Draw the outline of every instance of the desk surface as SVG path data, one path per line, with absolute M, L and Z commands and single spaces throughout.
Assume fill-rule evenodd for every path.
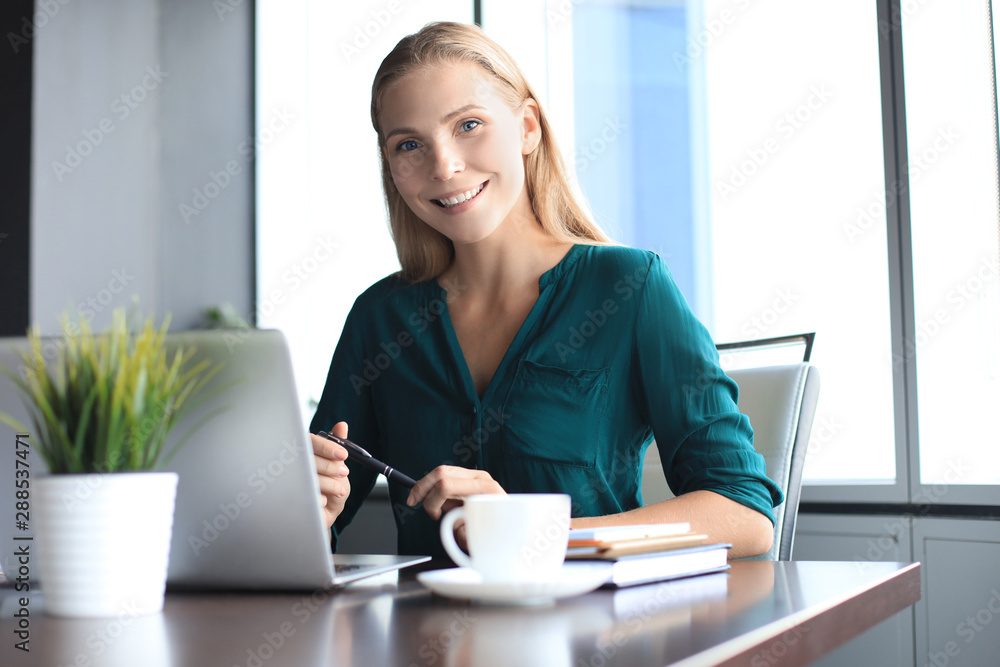
M 541 608 L 487 606 L 435 597 L 409 574 L 315 594 L 168 594 L 163 614 L 134 617 L 125 612 L 119 618 L 71 620 L 32 614 L 30 655 L 14 649 L 11 590 L 7 590 L 0 614 L 0 662 L 4 665 L 143 665 L 148 667 L 206 665 L 254 667 L 329 665 L 381 666 L 534 665 L 549 667 L 606 667 L 612 665 L 804 665 L 920 599 L 919 564 L 891 563 L 734 561 L 731 572 L 618 590 L 603 589 Z

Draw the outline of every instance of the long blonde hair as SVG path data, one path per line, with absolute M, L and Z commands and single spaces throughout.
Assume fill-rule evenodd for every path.
M 378 134 L 383 186 L 394 240 L 404 279 L 415 282 L 434 278 L 448 267 L 454 255 L 454 246 L 448 238 L 419 219 L 406 204 L 393 181 L 388 161 L 383 150 L 384 138 L 379 122 L 383 96 L 390 85 L 418 67 L 449 62 L 472 62 L 478 64 L 493 77 L 498 91 L 515 110 L 528 98 L 539 101 L 521 71 L 510 55 L 475 26 L 448 22 L 435 22 L 402 39 L 381 63 L 372 85 L 371 115 L 373 126 Z M 526 157 L 525 176 L 529 199 L 536 217 L 547 234 L 560 241 L 593 244 L 607 244 L 613 242 L 591 218 L 574 194 L 567 176 L 567 170 L 544 112 L 539 104 L 541 139 L 535 150 Z

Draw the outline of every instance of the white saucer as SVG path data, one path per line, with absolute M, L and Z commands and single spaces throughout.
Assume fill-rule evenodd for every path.
M 556 579 L 551 581 L 508 583 L 483 582 L 481 576 L 470 568 L 454 568 L 422 572 L 417 574 L 417 579 L 435 593 L 448 597 L 466 599 L 497 604 L 529 605 L 548 604 L 558 599 L 577 595 L 591 591 L 606 583 L 610 575 L 610 570 L 605 563 L 566 563 Z

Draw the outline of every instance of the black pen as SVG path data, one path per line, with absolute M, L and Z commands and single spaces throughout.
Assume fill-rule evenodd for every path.
M 383 474 L 388 479 L 396 482 L 409 489 L 415 485 L 416 481 L 392 467 L 374 458 L 369 452 L 352 441 L 338 437 L 324 431 L 319 431 L 318 435 L 334 442 L 347 449 L 349 457 L 364 466 L 379 474 Z

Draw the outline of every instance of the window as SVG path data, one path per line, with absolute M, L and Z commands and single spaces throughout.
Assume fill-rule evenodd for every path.
M 624 242 L 656 251 L 665 258 L 687 299 L 718 342 L 741 341 L 816 330 L 813 361 L 821 368 L 823 387 L 805 475 L 812 481 L 892 482 L 895 478 L 892 367 L 886 349 L 890 336 L 888 277 L 877 33 L 874 6 L 866 1 L 839 3 L 835 12 L 825 3 L 671 2 L 587 2 L 573 10 L 576 164 L 580 182 L 598 217 Z M 799 30 L 802 25 L 824 25 L 824 30 Z
M 997 171 L 995 61 L 989 2 L 929 3 L 902 23 L 909 166 L 915 330 L 903 353 L 916 361 L 920 482 L 925 485 L 969 485 L 1000 484 L 1000 463 L 994 415 L 1000 399 L 1000 249 Z

